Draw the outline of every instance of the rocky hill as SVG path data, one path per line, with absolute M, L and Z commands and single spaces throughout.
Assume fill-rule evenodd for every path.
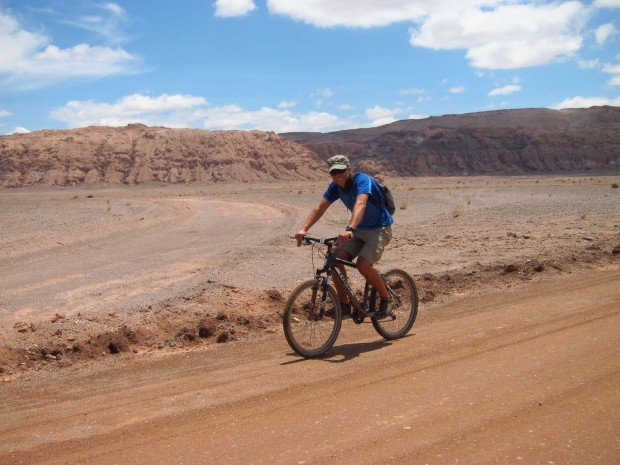
M 216 181 L 299 180 L 320 178 L 324 165 L 315 154 L 302 146 L 272 132 L 250 131 L 208 131 L 193 129 L 171 129 L 133 124 L 122 128 L 96 127 L 68 130 L 46 130 L 0 137 L 0 186 L 15 187 L 43 184 L 64 186 L 88 183 L 134 184 L 155 181 L 169 182 Z
M 329 133 L 288 133 L 283 135 L 292 140 L 301 143 L 324 159 L 336 153 L 348 154 L 358 167 L 369 172 L 404 176 L 423 175 L 509 174 L 532 173 L 595 171 L 620 171 L 620 108 L 605 106 L 586 109 L 551 110 L 547 109 L 519 109 L 434 117 L 417 120 L 405 120 L 374 128 L 348 130 Z

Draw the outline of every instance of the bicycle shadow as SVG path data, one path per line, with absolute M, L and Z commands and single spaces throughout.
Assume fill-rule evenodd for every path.
M 358 357 L 362 354 L 385 348 L 393 344 L 393 342 L 383 339 L 371 342 L 350 343 L 339 345 L 334 345 L 326 355 L 312 359 L 301 358 L 281 363 L 281 365 L 286 365 L 311 360 L 315 360 L 324 361 L 330 363 L 345 363 Z M 294 352 L 290 352 L 286 355 L 299 357 Z

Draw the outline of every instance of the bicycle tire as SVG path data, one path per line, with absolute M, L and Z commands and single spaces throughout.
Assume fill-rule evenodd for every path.
M 373 317 L 371 321 L 376 331 L 383 337 L 388 340 L 398 339 L 404 337 L 410 330 L 414 323 L 417 316 L 419 302 L 418 297 L 417 289 L 413 280 L 408 273 L 399 269 L 393 269 L 383 274 L 384 281 L 389 288 L 398 295 L 401 300 L 401 306 L 394 308 L 395 319 L 387 318 L 380 319 Z
M 321 356 L 331 349 L 338 336 L 342 322 L 341 308 L 337 294 L 333 287 L 329 286 L 326 300 L 325 311 L 326 315 L 321 316 L 319 307 L 321 296 L 321 289 L 317 292 L 314 303 L 312 300 L 312 289 L 316 284 L 317 280 L 310 280 L 302 283 L 294 289 L 287 301 L 283 315 L 283 327 L 286 340 L 294 352 L 306 358 L 313 358 Z M 316 339 L 317 344 L 313 344 Z

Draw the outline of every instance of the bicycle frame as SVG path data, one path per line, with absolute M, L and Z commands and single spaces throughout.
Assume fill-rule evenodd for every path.
M 317 283 L 317 287 L 313 291 L 312 299 L 316 299 L 316 294 L 320 285 L 321 289 L 321 300 L 319 305 L 321 313 L 324 311 L 329 284 L 332 277 L 332 273 L 335 273 L 337 278 L 342 283 L 343 287 L 349 298 L 352 305 L 358 312 L 358 318 L 354 318 L 354 322 L 361 322 L 368 315 L 369 311 L 374 311 L 377 291 L 366 282 L 365 287 L 363 301 L 359 301 L 345 276 L 335 265 L 340 264 L 357 269 L 356 263 L 335 257 L 333 253 L 334 243 L 332 240 L 328 239 L 322 242 L 327 246 L 327 250 L 323 267 L 315 270 L 315 279 Z M 325 278 L 321 277 L 325 274 Z

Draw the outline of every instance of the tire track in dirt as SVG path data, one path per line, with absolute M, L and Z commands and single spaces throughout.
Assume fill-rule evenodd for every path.
M 435 309 L 439 317 L 422 314 L 410 337 L 390 343 L 382 342 L 368 325 L 345 325 L 333 351 L 324 359 L 304 361 L 292 356 L 281 335 L 199 351 L 141 360 L 126 359 L 126 364 L 67 371 L 16 385 L 10 384 L 0 387 L 10 411 L 0 410 L 0 425 L 14 425 L 0 432 L 7 442 L 0 446 L 0 462 L 8 464 L 110 463 L 350 463 L 352 459 L 361 464 L 388 463 L 503 463 L 612 463 L 620 451 L 616 441 L 618 396 L 615 387 L 620 379 L 618 324 L 620 270 L 612 269 L 534 283 L 493 295 L 467 298 Z

